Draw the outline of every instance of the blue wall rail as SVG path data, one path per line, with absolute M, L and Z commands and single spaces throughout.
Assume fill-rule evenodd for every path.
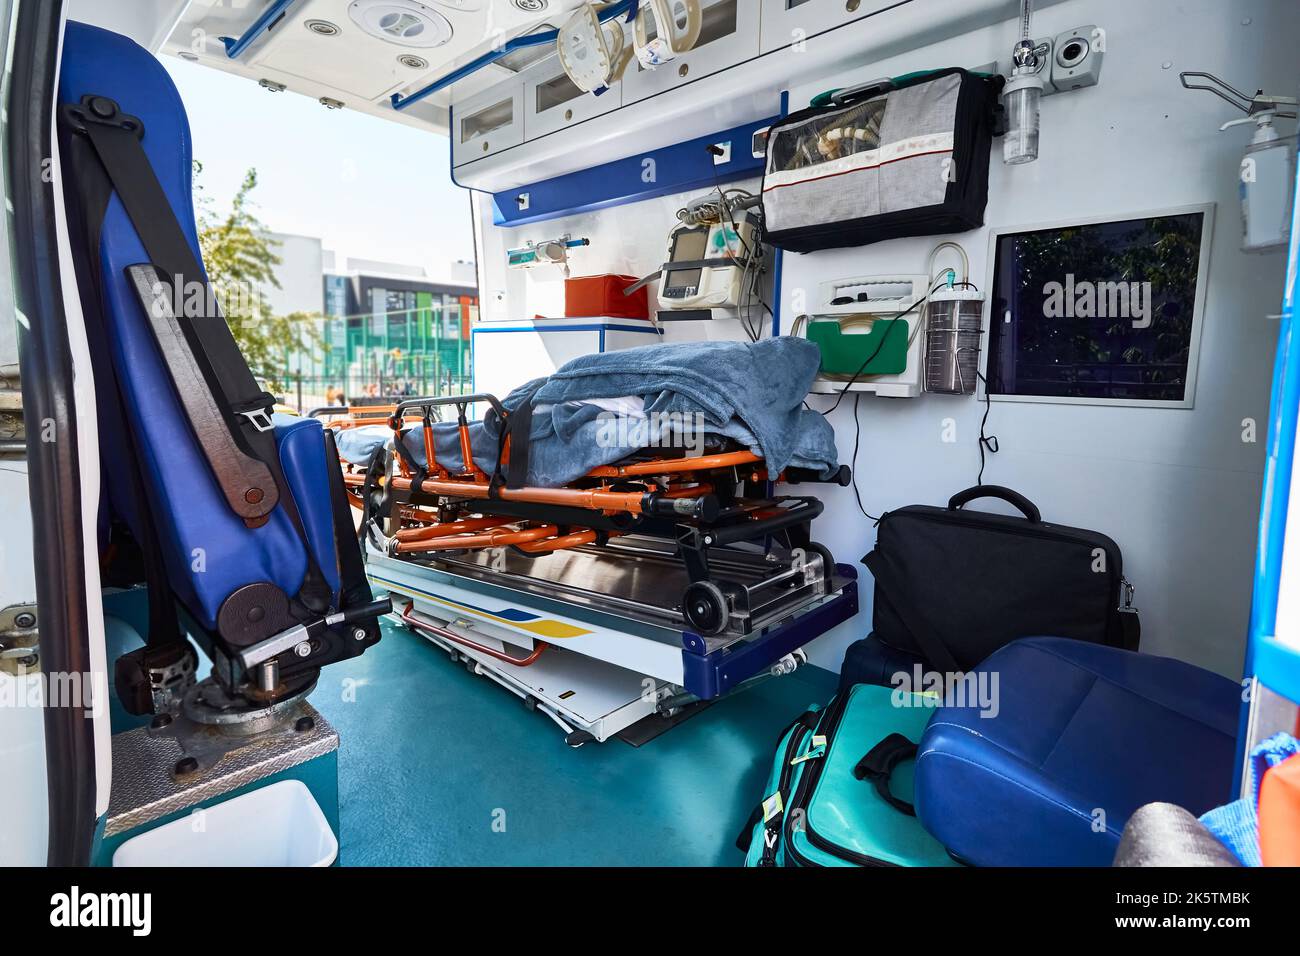
M 775 121 L 773 117 L 547 180 L 493 194 L 495 224 L 502 226 L 519 226 L 692 190 L 704 189 L 743 178 L 762 175 L 765 160 L 752 157 L 752 134 Z M 732 154 L 729 162 L 717 164 L 709 146 L 730 141 Z M 527 208 L 521 208 L 520 197 L 527 194 Z
M 392 107 L 397 110 L 404 109 L 448 87 L 509 54 L 525 49 L 555 43 L 560 33 L 557 29 L 515 37 L 406 97 L 395 94 L 391 97 Z M 619 2 L 600 10 L 597 15 L 600 22 L 605 23 L 627 13 L 630 19 L 634 17 L 640 0 L 619 0 Z
M 1267 454 L 1252 605 L 1244 675 L 1257 677 L 1265 686 L 1300 703 L 1300 655 L 1275 641 L 1283 553 L 1300 405 L 1300 318 L 1297 314 L 1297 299 L 1300 295 L 1300 205 L 1293 205 L 1286 285 L 1270 406 Z M 1234 793 L 1239 790 L 1246 738 L 1247 704 L 1243 709 L 1238 738 L 1239 749 Z
M 228 58 L 237 59 L 259 38 L 277 24 L 296 0 L 275 0 L 247 31 L 238 38 L 222 37 L 220 38 L 225 45 Z

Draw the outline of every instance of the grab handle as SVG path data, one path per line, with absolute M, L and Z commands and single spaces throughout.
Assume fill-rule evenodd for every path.
M 503 419 L 506 415 L 506 411 L 503 405 L 495 396 L 485 393 L 471 395 L 457 396 L 425 397 L 407 400 L 397 405 L 393 417 L 400 420 L 406 411 L 412 409 L 424 409 L 448 405 L 456 405 L 461 412 L 469 405 L 479 402 L 487 402 Z
M 947 510 L 960 510 L 964 505 L 981 498 L 997 498 L 1015 506 L 1029 522 L 1038 523 L 1042 522 L 1040 510 L 1033 502 L 1019 493 L 1003 486 L 991 485 L 978 485 L 958 493 L 950 498 Z

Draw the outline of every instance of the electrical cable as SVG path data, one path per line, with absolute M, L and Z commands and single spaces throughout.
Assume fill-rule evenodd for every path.
M 985 393 L 985 410 L 981 420 L 979 437 L 978 441 L 980 457 L 980 466 L 976 481 L 977 486 L 982 485 L 982 479 L 986 464 L 986 450 L 989 455 L 998 453 L 1000 446 L 997 436 L 986 434 L 986 428 L 991 408 L 991 397 L 987 381 L 982 373 L 977 370 L 976 375 L 978 380 L 984 383 Z
M 858 414 L 859 402 L 862 393 L 855 393 L 854 407 L 853 405 L 855 429 L 854 447 L 851 465 L 852 479 L 852 485 L 857 505 L 861 513 L 868 519 L 878 523 L 880 518 L 867 512 L 863 505 L 858 484 L 858 478 L 857 463 L 860 444 L 860 424 Z

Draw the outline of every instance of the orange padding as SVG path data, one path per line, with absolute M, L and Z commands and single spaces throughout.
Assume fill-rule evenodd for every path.
M 1258 812 L 1261 858 L 1265 866 L 1278 866 L 1293 867 L 1300 866 L 1300 755 L 1295 755 L 1266 771 L 1262 782 Z

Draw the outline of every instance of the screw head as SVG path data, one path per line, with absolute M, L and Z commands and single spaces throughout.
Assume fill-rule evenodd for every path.
M 14 621 L 15 626 L 21 629 L 29 629 L 35 626 L 36 622 L 36 616 L 30 612 L 20 612 L 15 616 Z
M 361 628 L 356 628 L 353 632 L 353 636 L 356 641 L 363 641 L 366 639 L 367 635 L 366 631 Z
M 181 776 L 191 774 L 195 772 L 199 769 L 198 761 L 193 757 L 184 757 L 175 764 L 174 771 L 177 776 Z
M 298 657 L 303 658 L 310 656 L 311 652 L 310 642 L 304 641 L 295 646 L 294 651 Z
M 250 504 L 258 504 L 264 500 L 264 490 L 255 487 L 247 490 L 244 494 L 244 500 Z

